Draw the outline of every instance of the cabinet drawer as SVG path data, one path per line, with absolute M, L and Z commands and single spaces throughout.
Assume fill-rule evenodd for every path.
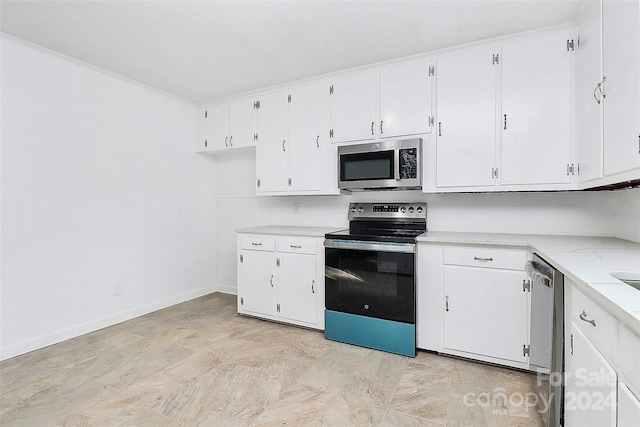
M 608 356 L 611 361 L 615 361 L 617 338 L 617 319 L 592 299 L 574 286 L 572 289 L 572 316 L 579 327 L 596 345 L 602 352 Z
M 248 250 L 271 251 L 275 251 L 275 242 L 276 242 L 274 238 L 255 236 L 240 236 L 239 238 L 240 248 L 243 249 Z
M 278 238 L 278 251 L 281 252 L 297 253 L 310 254 L 317 254 L 317 240 L 313 238 L 304 237 L 288 236 L 283 236 Z
M 620 371 L 628 380 L 637 393 L 640 394 L 640 337 L 621 324 L 618 340 L 619 346 L 619 360 L 618 362 Z
M 466 266 L 504 269 L 515 270 L 524 270 L 527 257 L 526 251 L 507 250 L 491 248 L 479 248 L 444 248 L 444 264 Z

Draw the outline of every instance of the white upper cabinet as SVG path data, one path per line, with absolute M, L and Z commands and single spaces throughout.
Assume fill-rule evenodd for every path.
M 288 170 L 289 156 L 288 152 L 290 148 L 287 139 L 287 94 L 281 91 L 260 97 L 258 125 L 259 130 L 256 152 L 256 186 L 258 192 L 269 192 L 288 188 Z
M 432 61 L 425 59 L 414 61 L 404 62 L 384 67 L 380 70 L 380 83 L 379 108 L 380 120 L 378 130 L 380 138 L 394 137 L 407 135 L 424 134 L 431 132 L 433 122 L 432 111 L 432 77 L 434 73 L 434 67 Z
M 197 151 L 216 153 L 235 148 L 244 148 L 254 146 L 257 137 L 256 128 L 256 116 L 257 104 L 254 98 L 245 98 L 226 103 L 207 104 L 198 111 L 198 130 Z
M 254 146 L 256 141 L 256 122 L 257 118 L 256 114 L 257 108 L 256 100 L 253 98 L 244 98 L 229 102 L 229 147 L 237 148 Z
M 579 156 L 578 175 L 583 188 L 614 184 L 640 178 L 640 1 L 606 1 L 588 2 L 579 27 L 578 60 L 578 111 L 579 135 L 578 144 Z
M 597 84 L 602 80 L 602 36 L 601 5 L 599 1 L 585 3 L 588 8 L 578 29 L 577 58 L 577 85 L 576 96 L 577 112 L 579 119 L 577 132 L 578 136 L 578 159 L 577 172 L 579 182 L 584 183 L 603 177 L 603 154 L 602 139 L 603 133 L 602 122 L 601 96 L 598 92 Z
M 289 90 L 266 95 L 260 98 L 258 113 L 258 139 L 256 153 L 257 180 L 256 185 L 257 195 L 340 194 L 337 187 L 336 146 L 330 143 L 328 133 L 330 118 L 330 98 L 326 82 L 318 81 L 293 87 Z
M 211 105 L 204 107 L 203 118 L 203 132 L 198 142 L 199 147 L 199 151 L 209 151 L 224 150 L 228 145 L 228 104 L 223 104 Z
M 436 72 L 437 92 L 435 137 L 436 141 L 436 174 L 425 172 L 425 191 L 496 191 L 570 189 L 574 169 L 571 157 L 571 62 L 570 36 L 568 32 L 557 30 L 518 38 L 498 45 L 478 48 L 438 59 Z M 427 159 L 425 168 L 433 164 Z
M 635 175 L 624 178 L 633 179 L 640 179 L 640 127 L 640 1 L 604 1 L 602 5 L 603 21 L 604 73 L 602 86 L 604 111 L 604 175 L 609 176 L 630 171 L 636 171 Z
M 331 96 L 331 125 L 330 134 L 332 142 L 342 142 L 370 140 L 376 138 L 376 113 L 378 90 L 378 70 L 368 70 L 363 72 L 340 76 L 333 79 L 329 89 Z
M 330 96 L 325 82 L 316 82 L 292 88 L 289 100 L 289 136 L 291 143 L 291 149 L 289 155 L 289 165 L 292 191 L 321 191 L 328 178 L 334 181 L 332 185 L 337 186 L 337 173 L 327 177 L 331 170 L 335 160 L 331 154 L 335 151 L 331 145 L 328 132 L 330 120 Z
M 483 48 L 469 52 L 445 57 L 438 59 L 436 72 L 437 90 L 436 146 L 437 154 L 436 175 L 437 187 L 466 187 L 491 186 L 495 185 L 494 175 L 496 159 L 495 155 L 496 143 L 496 67 L 493 59 L 497 52 L 491 48 Z
M 501 70 L 502 74 L 501 154 L 500 183 L 504 185 L 525 184 L 569 184 L 571 180 L 571 115 L 571 56 L 567 41 L 571 39 L 570 33 L 552 33 L 502 44 Z

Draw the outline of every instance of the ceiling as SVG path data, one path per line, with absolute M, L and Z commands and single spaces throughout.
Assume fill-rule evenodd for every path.
M 515 0 L 491 1 L 426 0 L 422 1 L 175 1 L 16 1 L 2 0 L 0 4 L 0 30 L 5 33 L 119 74 L 195 102 L 208 100 L 341 70 L 506 34 L 573 21 L 580 10 L 583 0 L 547 0 L 537 1 Z

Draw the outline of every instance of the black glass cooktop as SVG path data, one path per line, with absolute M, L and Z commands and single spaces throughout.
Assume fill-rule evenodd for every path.
M 345 240 L 368 241 L 390 242 L 403 243 L 415 243 L 416 237 L 425 232 L 426 229 L 415 230 L 413 229 L 349 229 L 326 234 L 325 238 L 330 239 Z

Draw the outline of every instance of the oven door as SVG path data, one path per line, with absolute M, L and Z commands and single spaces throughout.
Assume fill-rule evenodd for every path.
M 378 246 L 391 246 L 373 242 L 353 242 L 346 244 L 347 248 L 334 241 L 326 241 L 325 246 L 325 305 L 328 310 L 415 324 L 415 314 L 414 245 L 392 245 L 391 251 L 382 251 Z

